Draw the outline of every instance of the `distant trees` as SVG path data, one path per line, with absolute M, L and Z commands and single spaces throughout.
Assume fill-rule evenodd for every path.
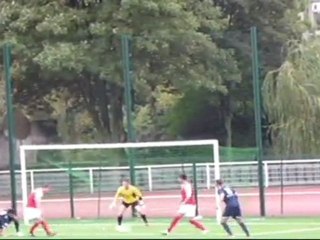
M 4 0 L 0 1 L 0 43 L 9 42 L 13 45 L 14 55 L 14 80 L 16 84 L 16 101 L 26 109 L 30 115 L 40 109 L 58 119 L 59 131 L 65 142 L 101 142 L 122 141 L 126 138 L 125 115 L 123 109 L 124 104 L 120 36 L 125 33 L 132 36 L 132 41 L 135 87 L 135 124 L 139 140 L 150 140 L 186 138 L 218 138 L 224 146 L 250 146 L 254 145 L 253 110 L 253 102 L 251 80 L 250 40 L 249 29 L 253 24 L 259 28 L 260 38 L 261 56 L 263 60 L 262 73 L 280 66 L 282 62 L 280 51 L 285 42 L 300 35 L 303 28 L 298 21 L 297 13 L 301 10 L 300 1 L 292 0 L 280 1 L 244 0 L 240 1 L 226 0 L 77 0 L 58 0 L 54 1 L 38 0 L 19 1 Z

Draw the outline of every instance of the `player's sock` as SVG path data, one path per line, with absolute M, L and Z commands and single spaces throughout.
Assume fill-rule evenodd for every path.
M 148 222 L 147 218 L 145 214 L 141 214 L 141 217 L 145 224 L 148 224 Z
M 247 236 L 250 236 L 249 230 L 248 229 L 244 223 L 243 222 L 239 222 L 239 224 L 240 226 Z
M 174 218 L 171 223 L 170 227 L 168 229 L 169 234 L 176 226 L 183 217 L 184 216 L 178 216 Z
M 206 229 L 202 223 L 193 219 L 192 218 L 189 222 L 197 228 L 202 230 L 202 231 L 206 230 Z
M 52 234 L 51 233 L 51 230 L 49 225 L 46 221 L 42 221 L 41 223 L 43 227 L 43 228 L 47 234 L 48 235 Z
M 42 222 L 38 222 L 34 223 L 35 224 L 31 227 L 30 231 L 30 234 L 34 235 L 35 230 L 38 228 L 41 223 Z
M 231 236 L 233 235 L 230 228 L 229 227 L 227 223 L 221 223 L 222 226 L 227 233 Z
M 117 220 L 118 222 L 118 226 L 121 226 L 122 222 L 123 216 L 118 216 Z

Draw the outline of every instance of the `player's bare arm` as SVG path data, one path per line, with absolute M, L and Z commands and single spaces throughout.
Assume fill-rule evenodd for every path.
M 222 207 L 224 203 L 225 194 L 224 193 L 220 193 L 219 195 L 220 201 L 218 203 L 218 208 L 221 209 L 222 209 Z
M 191 184 L 187 184 L 183 187 L 185 188 L 186 196 L 185 200 L 182 202 L 182 204 L 186 204 L 192 197 L 192 189 Z
M 115 207 L 118 199 L 119 199 L 120 192 L 120 188 L 119 187 L 116 193 L 112 202 L 109 207 L 111 208 L 111 209 Z

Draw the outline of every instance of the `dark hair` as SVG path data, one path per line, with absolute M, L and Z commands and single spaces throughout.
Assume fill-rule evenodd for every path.
M 223 185 L 223 180 L 221 179 L 217 179 L 216 182 L 216 184 L 220 186 Z
M 183 180 L 187 180 L 187 175 L 185 174 L 180 174 L 179 178 Z
M 42 187 L 44 188 L 50 188 L 50 185 L 47 184 Z
M 121 182 L 125 182 L 130 183 L 130 180 L 128 178 L 124 178 L 124 180 L 123 178 Z

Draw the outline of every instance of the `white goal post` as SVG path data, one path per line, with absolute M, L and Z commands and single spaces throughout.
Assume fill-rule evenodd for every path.
M 218 140 L 189 140 L 187 141 L 168 141 L 154 142 L 122 143 L 95 144 L 70 144 L 48 145 L 20 145 L 20 155 L 21 177 L 22 203 L 23 214 L 25 223 L 28 224 L 27 220 L 24 213 L 27 205 L 28 195 L 27 169 L 26 162 L 26 151 L 49 150 L 72 150 L 107 149 L 112 149 L 145 148 L 169 147 L 173 147 L 196 146 L 212 146 L 212 157 L 214 161 L 214 169 L 215 179 L 220 179 L 220 169 L 219 148 L 219 144 Z M 219 208 L 219 204 L 217 205 L 216 215 L 218 222 L 221 216 L 221 209 Z M 216 193 L 216 200 L 217 204 L 220 201 L 219 197 L 217 193 L 217 189 L 215 189 Z

